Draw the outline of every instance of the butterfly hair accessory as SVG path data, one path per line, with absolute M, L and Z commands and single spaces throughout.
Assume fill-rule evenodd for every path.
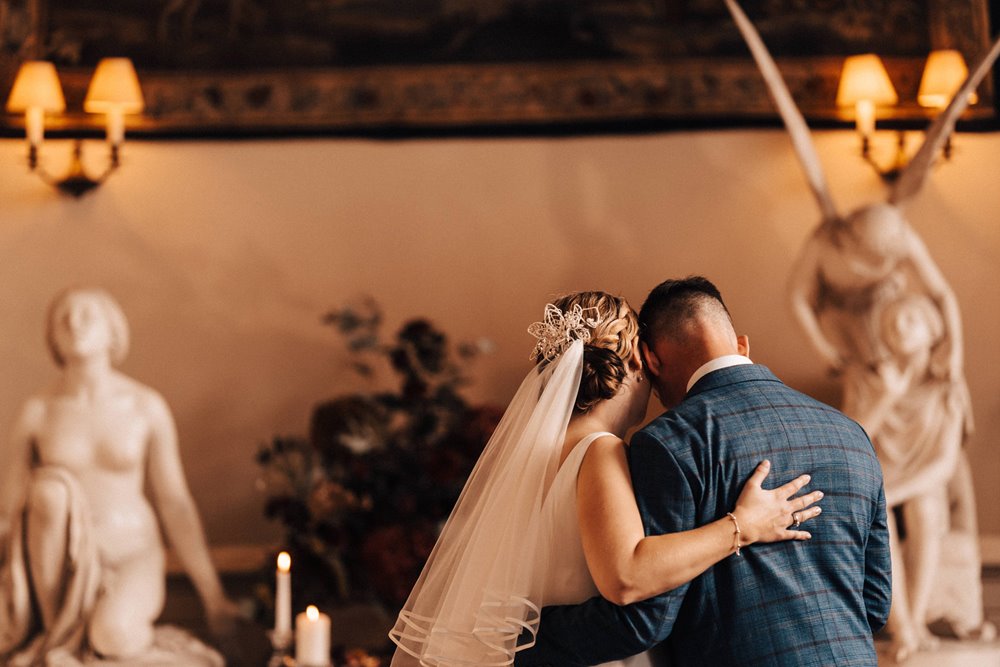
M 591 331 L 603 321 L 597 309 L 592 307 L 583 308 L 577 303 L 568 311 L 564 312 L 556 306 L 550 303 L 545 306 L 543 321 L 532 323 L 526 331 L 538 339 L 535 347 L 529 358 L 536 358 L 551 361 L 557 357 L 575 340 L 580 340 L 585 343 L 591 340 Z

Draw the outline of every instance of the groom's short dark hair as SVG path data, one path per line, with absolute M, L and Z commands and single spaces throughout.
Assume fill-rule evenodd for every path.
M 731 317 L 719 290 L 711 281 L 701 276 L 690 276 L 682 279 L 670 279 L 661 283 L 650 292 L 642 306 L 639 315 L 640 338 L 649 345 L 653 336 L 677 337 L 680 333 L 682 324 L 693 317 L 703 308 L 707 306 L 724 315 L 732 324 Z

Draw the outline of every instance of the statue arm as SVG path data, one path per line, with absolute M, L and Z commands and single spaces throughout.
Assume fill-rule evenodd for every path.
M 909 256 L 916 273 L 924 284 L 930 297 L 940 310 L 944 325 L 944 338 L 939 349 L 946 355 L 943 361 L 937 361 L 941 358 L 938 354 L 932 361 L 932 369 L 935 373 L 955 380 L 962 376 L 962 367 L 964 355 L 962 333 L 961 318 L 956 298 L 952 290 L 924 244 L 917 234 L 911 230 L 909 242 Z
M 148 399 L 151 433 L 148 473 L 153 500 L 168 540 L 191 579 L 204 605 L 210 624 L 225 623 L 225 617 L 235 615 L 235 606 L 226 597 L 216 570 L 211 560 L 203 528 L 197 510 L 186 481 L 180 459 L 175 425 L 168 406 L 160 396 L 154 394 Z
M 875 374 L 880 384 L 880 389 L 870 401 L 866 401 L 855 407 L 856 413 L 851 417 L 862 425 L 871 440 L 876 440 L 886 419 L 913 382 L 914 376 L 918 371 L 918 367 L 912 363 L 900 369 L 894 362 L 890 361 L 879 364 Z
M 916 472 L 897 483 L 890 489 L 885 492 L 887 505 L 893 507 L 921 495 L 926 494 L 928 489 L 947 486 L 960 461 L 962 453 L 962 433 L 956 430 L 944 438 L 939 447 L 939 454 L 928 464 L 923 466 Z
M 840 352 L 834 347 L 822 332 L 816 313 L 816 307 L 821 255 L 824 249 L 817 230 L 807 242 L 793 266 L 789 281 L 789 295 L 794 316 L 804 331 L 810 343 L 828 365 L 835 370 L 839 370 L 843 364 Z
M 0 528 L 0 542 L 4 541 L 16 514 L 22 510 L 25 501 L 31 465 L 31 447 L 34 436 L 43 418 L 45 409 L 42 398 L 32 398 L 27 401 L 16 418 L 10 434 L 0 450 Z

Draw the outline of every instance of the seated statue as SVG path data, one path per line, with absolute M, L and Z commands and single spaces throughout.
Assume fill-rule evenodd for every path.
M 944 316 L 931 298 L 920 293 L 905 293 L 881 306 L 881 336 L 890 355 L 874 367 L 872 389 L 867 402 L 857 404 L 856 417 L 870 435 L 883 469 L 887 507 L 897 509 L 888 515 L 892 554 L 893 596 L 890 623 L 897 661 L 904 659 L 916 651 L 936 648 L 938 641 L 927 624 L 942 619 L 959 638 L 993 640 L 997 631 L 983 616 L 978 532 L 971 474 L 963 444 L 971 428 L 971 403 L 964 376 L 936 374 L 933 367 L 933 353 L 945 340 Z M 903 530 L 896 523 L 901 516 Z
M 892 559 L 892 608 L 886 628 L 892 637 L 890 652 L 899 663 L 919 651 L 935 649 L 939 642 L 927 624 L 943 619 L 961 639 L 992 640 L 996 630 L 983 616 L 979 547 L 974 495 L 964 443 L 972 431 L 971 400 L 965 379 L 961 320 L 956 297 L 926 247 L 897 207 L 883 204 L 867 207 L 842 220 L 824 222 L 806 243 L 792 276 L 792 301 L 795 312 L 814 347 L 843 378 L 843 412 L 862 424 L 875 446 L 883 470 Z
M 126 356 L 129 340 L 128 324 L 120 308 L 110 295 L 100 289 L 70 289 L 55 297 L 48 314 L 46 341 L 61 373 L 55 383 L 26 400 L 0 455 L 0 664 L 18 665 L 95 663 L 140 665 L 152 660 L 157 664 L 222 665 L 219 654 L 176 629 L 153 628 L 165 599 L 165 555 L 160 526 L 192 580 L 213 630 L 231 627 L 238 611 L 225 595 L 210 559 L 201 523 L 182 470 L 174 423 L 168 406 L 159 394 L 113 368 Z

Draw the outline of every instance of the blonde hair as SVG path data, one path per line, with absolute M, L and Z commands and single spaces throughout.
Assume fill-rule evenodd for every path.
M 56 325 L 55 316 L 61 306 L 71 298 L 84 295 L 92 297 L 96 300 L 109 327 L 110 334 L 109 355 L 111 362 L 116 365 L 122 362 L 127 355 L 130 341 L 130 333 L 128 323 L 120 306 L 108 292 L 99 288 L 89 288 L 73 287 L 60 292 L 53 300 L 49 306 L 46 323 L 46 341 L 51 354 L 58 367 L 65 366 L 65 359 L 59 349 L 55 336 Z
M 584 346 L 583 371 L 575 405 L 575 412 L 585 413 L 600 401 L 611 398 L 617 394 L 627 374 L 629 360 L 634 354 L 638 340 L 639 327 L 637 314 L 624 298 L 599 291 L 582 291 L 569 294 L 555 300 L 551 303 L 565 313 L 577 306 L 596 314 L 599 322 L 591 331 L 591 338 Z M 542 365 L 548 363 L 537 353 L 533 361 Z

